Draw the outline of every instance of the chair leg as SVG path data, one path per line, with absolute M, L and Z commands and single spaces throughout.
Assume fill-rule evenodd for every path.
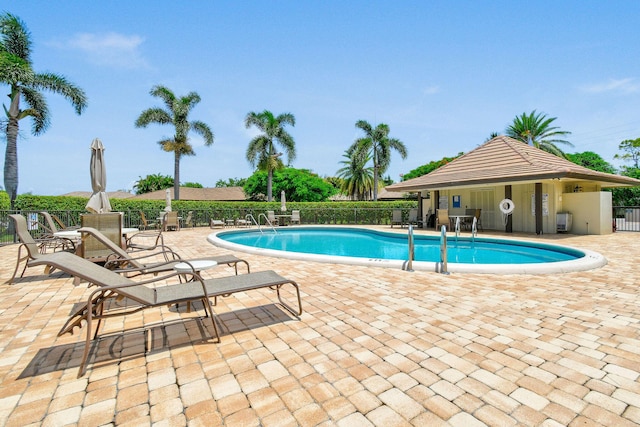
M 22 257 L 21 258 L 22 249 L 24 246 L 22 243 L 19 247 L 18 255 L 14 271 L 11 278 L 4 284 L 12 284 L 15 277 L 21 262 L 22 261 L 28 258 L 28 256 Z M 25 272 L 27 267 L 27 263 L 25 263 L 25 265 L 20 276 L 21 277 L 23 277 L 24 273 Z

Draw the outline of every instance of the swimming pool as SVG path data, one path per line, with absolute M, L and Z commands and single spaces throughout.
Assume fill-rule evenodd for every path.
M 245 230 L 223 231 L 211 234 L 208 239 L 212 244 L 230 249 L 272 256 L 318 261 L 405 268 L 408 257 L 408 238 L 406 233 L 392 233 L 360 228 L 319 226 L 321 227 L 295 227 L 278 229 L 276 234 L 271 230 Z M 448 272 L 506 273 L 547 273 L 585 270 L 599 267 L 607 263 L 605 258 L 594 252 L 536 242 L 503 239 L 458 237 L 450 235 L 447 240 Z M 414 237 L 415 255 L 412 269 L 438 271 L 440 267 L 440 235 L 422 235 L 415 233 Z

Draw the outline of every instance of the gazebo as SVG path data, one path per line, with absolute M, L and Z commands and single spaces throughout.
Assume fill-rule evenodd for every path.
M 516 232 L 554 233 L 558 231 L 558 214 L 571 214 L 572 224 L 571 232 L 575 234 L 606 234 L 612 232 L 612 203 L 611 192 L 601 190 L 605 188 L 640 186 L 640 180 L 628 177 L 594 171 L 509 137 L 498 136 L 440 168 L 426 175 L 385 187 L 391 191 L 418 192 L 422 217 L 426 220 L 426 214 L 437 209 L 448 209 L 451 214 L 464 214 L 467 209 L 481 209 L 481 218 L 484 228 Z M 509 199 L 514 207 L 513 212 L 506 216 L 499 207 L 503 199 Z

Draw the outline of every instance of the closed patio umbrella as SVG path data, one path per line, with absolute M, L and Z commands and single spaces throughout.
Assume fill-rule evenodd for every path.
M 287 210 L 286 207 L 286 201 L 285 192 L 283 189 L 281 192 L 281 211 L 284 212 Z
M 165 208 L 165 212 L 169 212 L 172 210 L 171 205 L 171 191 L 168 187 L 166 190 L 165 198 L 166 204 Z
M 110 212 L 112 208 L 108 197 L 106 193 L 106 168 L 104 158 L 104 147 L 100 139 L 95 138 L 91 144 L 90 174 L 91 178 L 92 194 L 86 206 L 87 211 L 95 213 L 103 213 Z

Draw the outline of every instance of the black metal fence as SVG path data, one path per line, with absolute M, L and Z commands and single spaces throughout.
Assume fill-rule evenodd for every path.
M 335 206 L 331 208 L 309 208 L 300 210 L 301 224 L 328 224 L 383 225 L 391 223 L 393 207 L 385 208 L 352 208 Z M 244 219 L 249 215 L 262 224 L 266 223 L 260 214 L 265 214 L 266 210 L 258 209 L 195 209 L 190 211 L 179 211 L 183 227 L 208 227 L 212 220 Z M 48 231 L 40 225 L 46 224 L 42 215 L 35 211 L 0 211 L 0 244 L 14 243 L 16 240 L 8 214 L 19 213 L 26 217 L 32 235 L 36 238 Z M 48 211 L 57 217 L 67 226 L 80 226 L 81 215 L 87 211 Z M 140 228 L 142 224 L 141 211 L 137 210 L 123 211 L 123 227 L 133 227 Z M 158 222 L 163 212 L 157 210 L 143 211 L 146 220 Z M 409 209 L 403 209 L 403 215 L 407 218 Z
M 613 207 L 613 216 L 615 224 L 616 231 L 640 231 L 640 207 L 636 206 L 625 206 L 621 207 Z

